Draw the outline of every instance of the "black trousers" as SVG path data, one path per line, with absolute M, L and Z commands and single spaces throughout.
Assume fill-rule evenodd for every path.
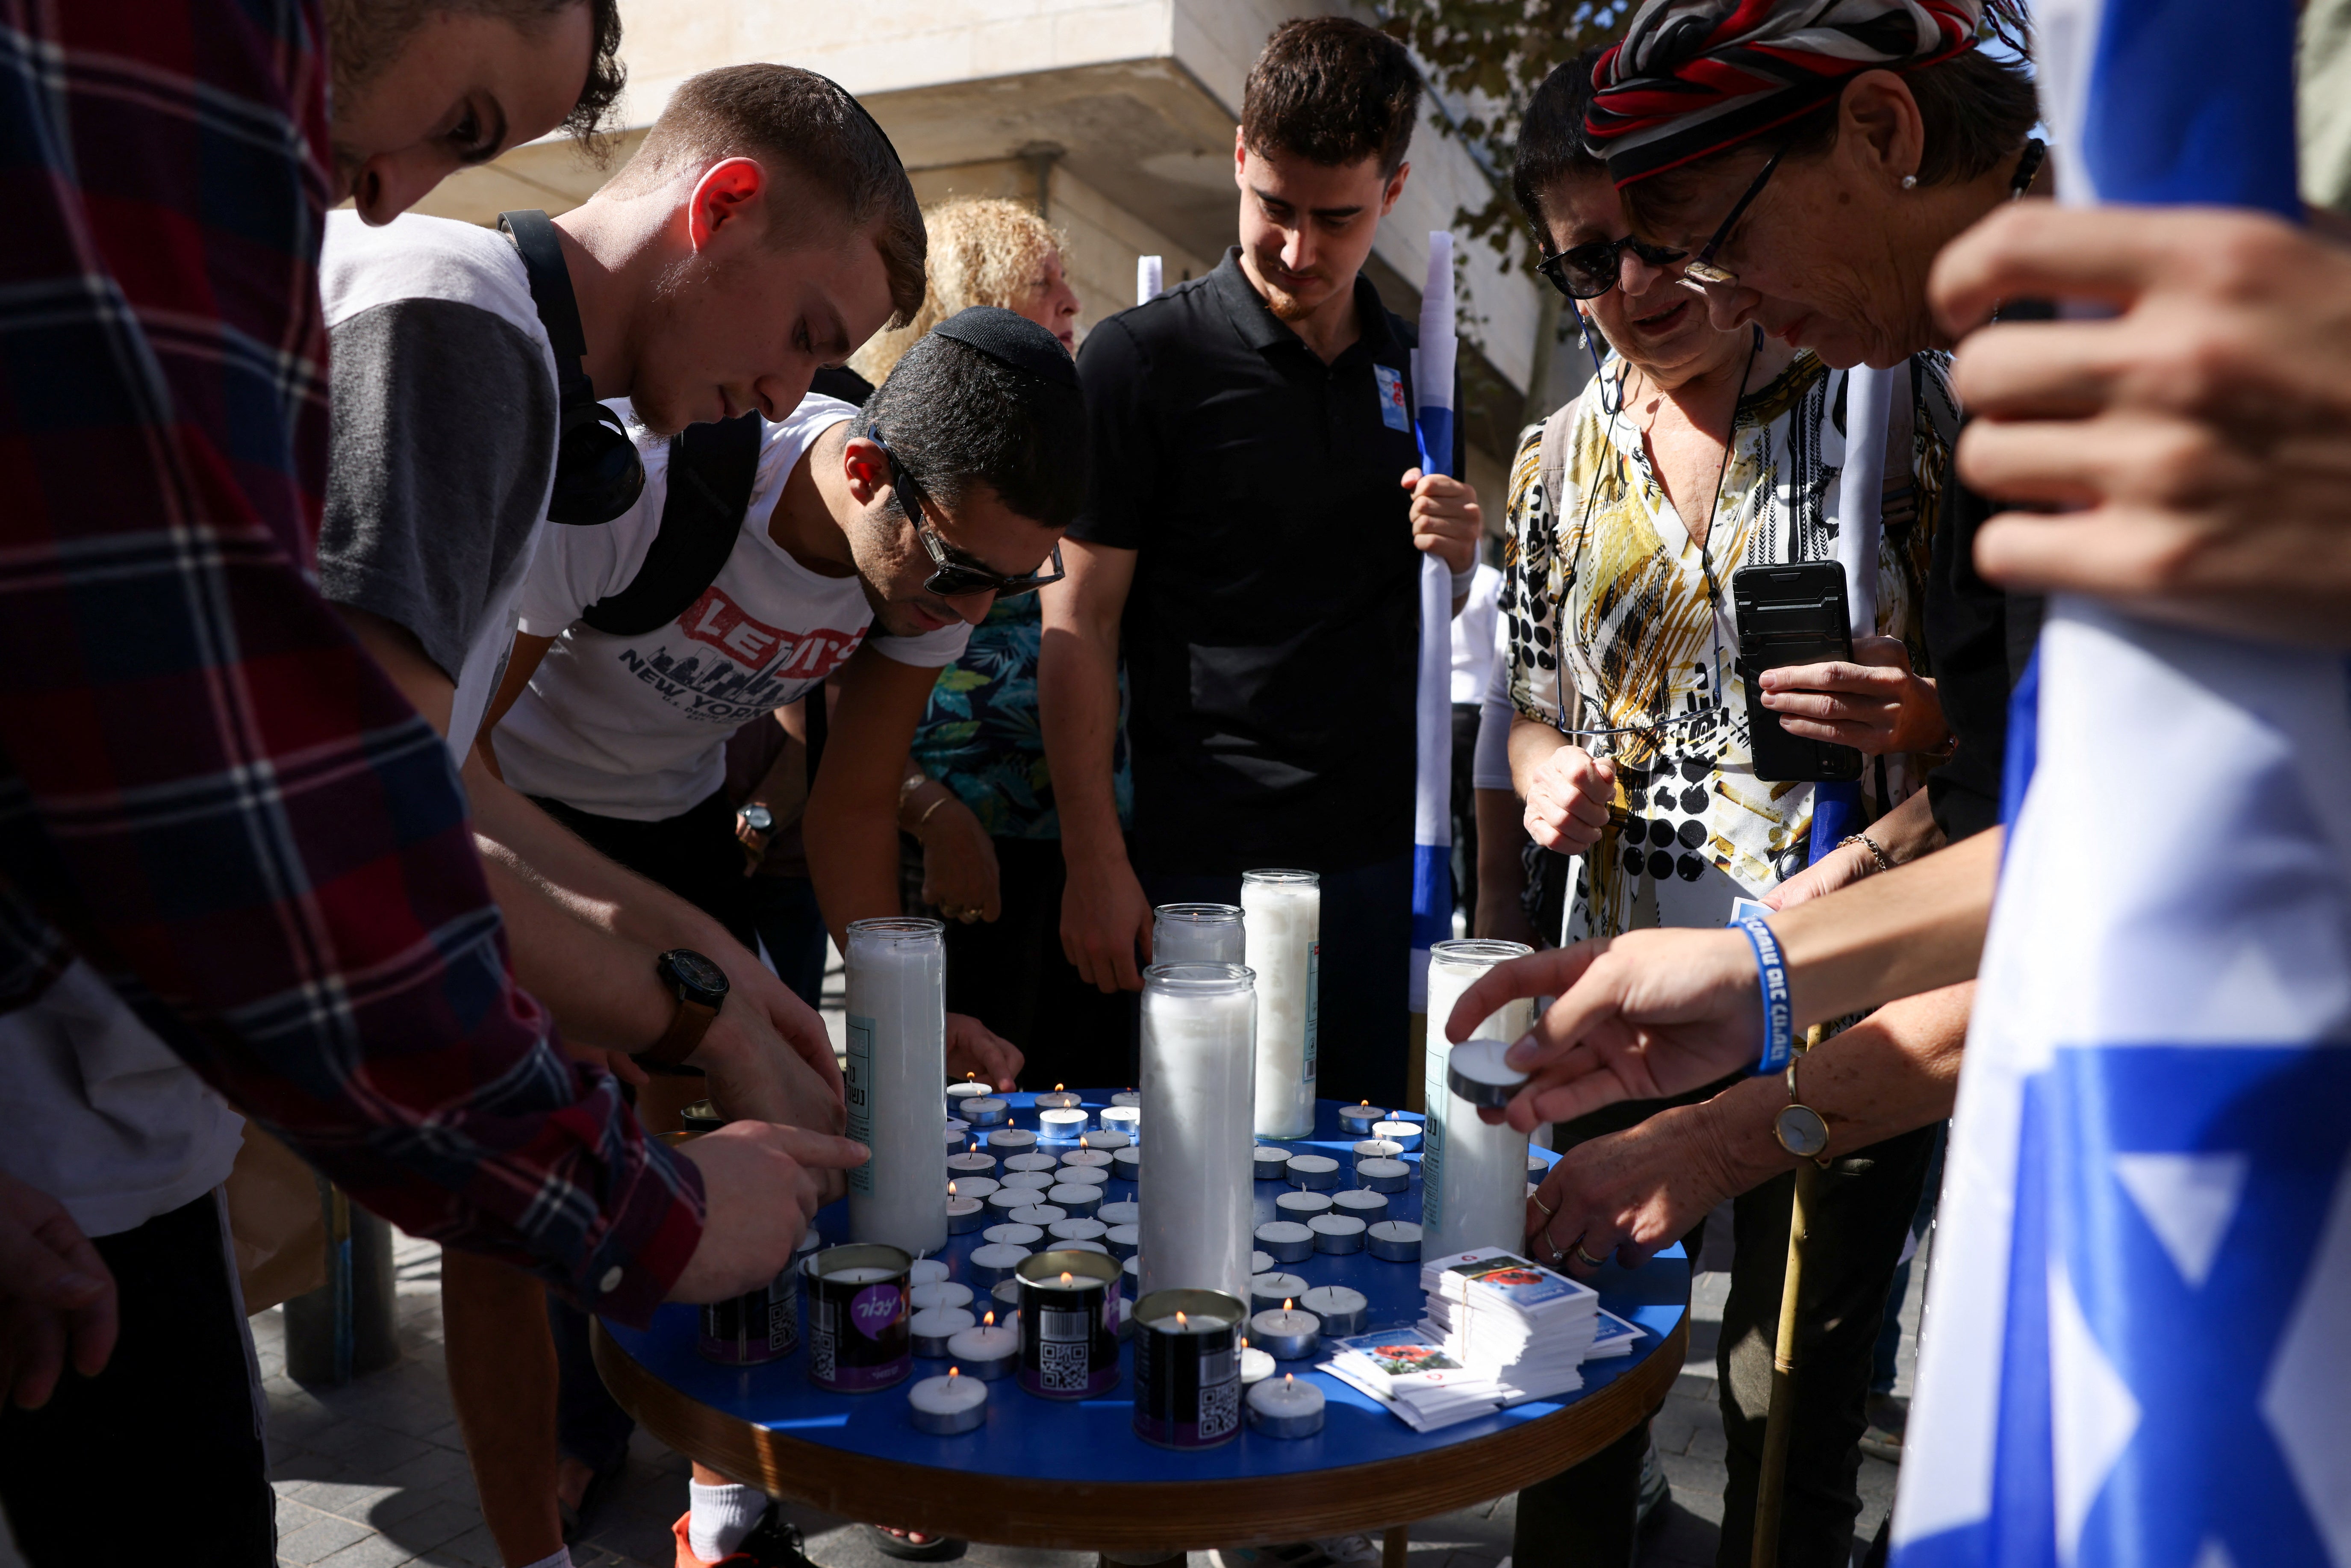
M 1056 1084 L 1119 1087 L 1135 1082 L 1137 998 L 1131 992 L 1103 993 L 1082 979 L 1066 956 L 1059 935 L 1064 866 L 1059 840 L 993 839 L 999 873 L 1001 912 L 994 923 L 946 920 L 946 1007 L 951 1011 L 971 1015 L 1023 1051 L 1022 1080 L 1032 1089 Z
M 217 1199 L 210 1194 L 94 1245 L 117 1281 L 120 1335 L 106 1368 L 93 1379 L 67 1369 L 49 1402 L 38 1411 L 0 1407 L 0 1500 L 19 1548 L 32 1568 L 149 1568 L 160 1560 L 188 1568 L 271 1568 L 275 1555 L 275 1498 L 269 1484 L 239 1299 L 228 1265 Z
M 723 790 L 715 792 L 684 812 L 656 821 L 630 821 L 584 811 L 550 798 L 534 798 L 534 803 L 611 860 L 648 878 L 716 918 L 743 945 L 756 951 L 753 879 L 744 876 L 745 862 L 733 829 L 735 810 Z

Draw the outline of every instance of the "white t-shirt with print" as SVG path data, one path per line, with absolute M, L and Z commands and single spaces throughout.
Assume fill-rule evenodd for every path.
M 596 815 L 653 822 L 684 813 L 722 786 L 725 742 L 737 727 L 801 697 L 866 642 L 872 614 L 858 576 L 828 577 L 803 567 L 769 537 L 768 522 L 793 468 L 820 434 L 855 415 L 849 403 L 813 394 L 765 433 L 752 497 L 732 553 L 712 585 L 674 622 L 641 636 L 617 637 L 579 623 L 583 609 L 628 586 L 646 559 L 666 499 L 668 441 L 644 433 L 623 400 L 611 403 L 636 434 L 647 476 L 637 505 L 608 526 L 545 529 L 519 598 L 521 632 L 556 639 L 527 688 L 495 731 L 494 748 L 507 781 L 528 795 L 549 797 Z M 935 668 L 955 663 L 964 652 L 970 627 L 960 622 L 918 637 L 875 636 L 876 651 L 902 664 Z

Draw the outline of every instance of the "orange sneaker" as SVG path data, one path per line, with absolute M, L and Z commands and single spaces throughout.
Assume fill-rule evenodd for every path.
M 675 1543 L 675 1568 L 816 1568 L 804 1554 L 802 1536 L 797 1528 L 783 1521 L 777 1508 L 772 1504 L 735 1552 L 715 1562 L 697 1557 L 691 1549 L 689 1531 L 690 1511 L 672 1526 Z

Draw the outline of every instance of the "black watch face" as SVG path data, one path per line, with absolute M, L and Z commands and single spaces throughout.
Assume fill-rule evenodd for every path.
M 729 990 L 729 982 L 726 974 L 716 963 L 697 952 L 680 948 L 661 955 L 660 964 L 666 977 L 681 989 L 685 999 L 714 1008 L 720 1006 Z

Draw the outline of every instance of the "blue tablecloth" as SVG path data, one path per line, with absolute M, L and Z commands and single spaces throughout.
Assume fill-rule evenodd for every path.
M 1149 1445 L 1133 1433 L 1132 1348 L 1121 1356 L 1125 1373 L 1118 1387 L 1102 1397 L 1065 1403 L 1027 1396 L 1009 1379 L 992 1384 L 987 1425 L 970 1433 L 943 1439 L 919 1432 L 906 1420 L 905 1385 L 865 1395 L 839 1395 L 815 1388 L 805 1376 L 804 1350 L 761 1367 L 737 1370 L 704 1361 L 695 1351 L 695 1308 L 669 1305 L 644 1332 L 604 1325 L 613 1341 L 656 1377 L 692 1400 L 797 1439 L 851 1452 L 970 1473 L 1107 1482 L 1274 1476 L 1387 1460 L 1496 1433 L 1553 1413 L 1568 1401 L 1531 1403 L 1424 1435 L 1306 1361 L 1281 1363 L 1277 1369 L 1314 1382 L 1330 1401 L 1325 1429 L 1311 1439 L 1280 1440 L 1248 1431 L 1222 1448 L 1179 1453 Z M 1610 1267 L 1596 1281 L 1605 1308 L 1647 1331 L 1630 1356 L 1585 1363 L 1583 1399 L 1642 1363 L 1679 1325 L 1687 1309 L 1689 1271 L 1677 1245 L 1636 1271 Z M 1421 1316 L 1419 1264 L 1382 1261 L 1366 1252 L 1275 1265 L 1316 1285 L 1344 1284 L 1366 1294 L 1373 1330 L 1405 1326 Z M 1283 1146 L 1335 1155 L 1350 1186 L 1353 1136 L 1338 1131 L 1338 1102 L 1321 1102 L 1315 1135 Z M 964 1260 L 983 1239 L 977 1233 L 953 1238 L 944 1254 L 953 1278 L 973 1285 L 975 1316 L 988 1309 L 987 1288 L 966 1277 Z M 828 1245 L 849 1240 L 846 1202 L 821 1210 L 817 1222 Z M 1391 1195 L 1391 1218 L 1419 1220 L 1420 1189 L 1416 1152 L 1410 1192 Z M 1273 1201 L 1287 1185 L 1268 1180 L 1256 1185 L 1257 1222 L 1278 1218 Z M 1014 1125 L 1036 1128 L 1032 1095 L 1013 1093 Z M 943 1374 L 946 1364 L 916 1360 L 914 1378 Z M 1113 1180 L 1108 1199 L 1133 1199 L 1134 1184 Z M 1089 1091 L 1084 1103 L 1098 1112 L 1110 1092 Z

